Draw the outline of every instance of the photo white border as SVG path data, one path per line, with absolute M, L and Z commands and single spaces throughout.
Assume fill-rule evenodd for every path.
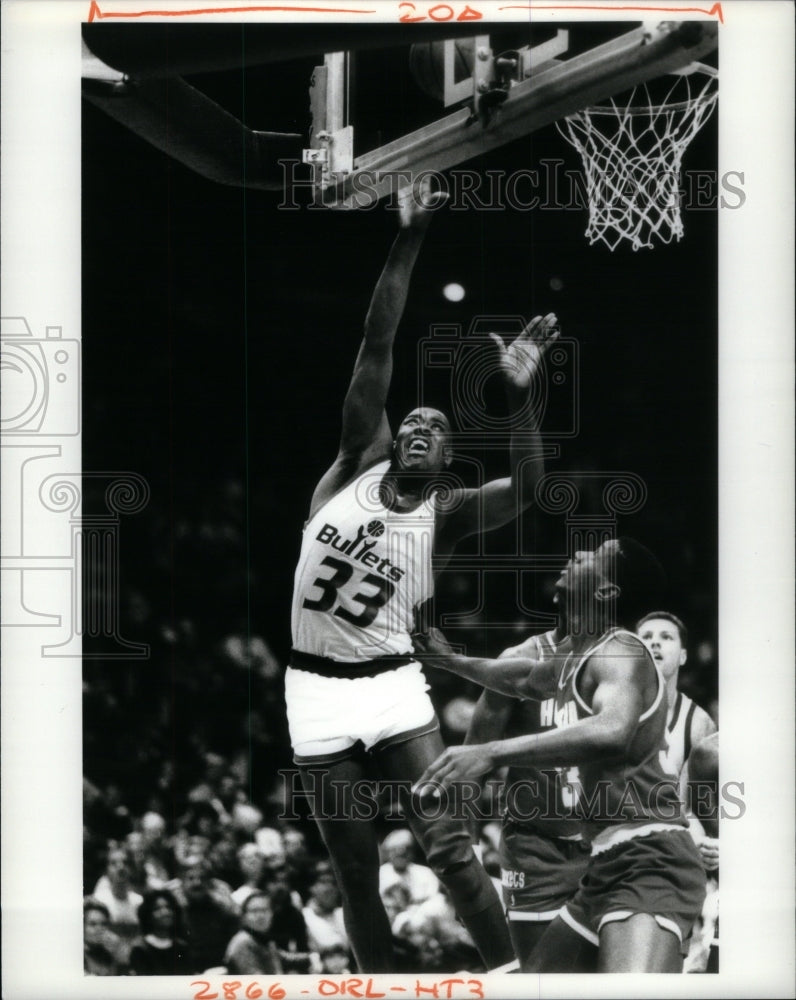
M 716 976 L 505 977 L 486 986 L 488 997 L 693 997 L 794 996 L 794 954 L 793 408 L 794 4 L 777 0 L 724 0 L 720 44 L 720 170 L 741 170 L 747 203 L 740 210 L 720 212 L 720 630 L 721 778 L 744 782 L 745 817 L 722 825 L 721 972 Z M 7 999 L 193 998 L 190 979 L 87 979 L 82 974 L 81 671 L 80 660 L 43 658 L 39 648 L 51 639 L 46 629 L 11 627 L 2 631 L 3 979 Z M 90 0 L 4 0 L 2 7 L 2 315 L 25 316 L 36 338 L 50 325 L 62 326 L 64 338 L 80 338 L 80 22 L 88 17 Z M 32 608 L 69 615 L 63 572 L 42 570 L 25 595 Z M 13 555 L 20 488 L 3 438 L 3 556 Z M 61 454 L 42 458 L 51 472 L 80 474 L 79 436 L 47 439 Z M 70 539 L 51 537 L 52 525 L 33 505 L 24 514 L 39 539 L 38 555 L 52 545 L 68 556 Z M 619 19 L 619 12 L 545 11 L 534 8 L 534 17 Z M 379 19 L 397 21 L 399 2 L 372 0 Z M 318 977 L 288 977 L 289 997 L 312 988 Z M 103 10 L 141 10 L 153 4 L 101 1 Z M 187 9 L 222 5 L 195 2 L 160 6 Z M 225 21 L 272 17 L 248 13 L 223 17 Z M 474 2 L 493 19 L 499 4 Z M 307 6 L 352 6 L 319 0 Z

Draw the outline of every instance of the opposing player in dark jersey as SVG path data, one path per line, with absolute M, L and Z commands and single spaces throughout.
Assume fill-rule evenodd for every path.
M 568 646 L 556 654 L 557 663 L 529 657 L 489 660 L 455 655 L 436 631 L 415 641 L 421 657 L 496 691 L 520 698 L 555 698 L 554 730 L 478 745 L 449 748 L 429 767 L 416 787 L 420 795 L 427 788 L 452 788 L 504 764 L 566 767 L 575 799 L 573 813 L 582 818 L 591 840 L 591 858 L 577 892 L 554 920 L 523 967 L 525 971 L 567 971 L 569 951 L 582 936 L 599 945 L 600 972 L 681 972 L 682 949 L 705 899 L 705 873 L 688 830 L 676 780 L 664 773 L 659 759 L 667 713 L 664 681 L 650 654 L 639 638 L 618 624 L 636 620 L 639 605 L 648 607 L 662 587 L 662 570 L 652 554 L 630 538 L 607 541 L 594 551 L 575 553 L 556 583 Z
M 505 524 L 532 500 L 534 487 L 543 470 L 534 408 L 525 405 L 544 350 L 557 336 L 555 315 L 535 318 L 509 347 L 494 335 L 512 413 L 519 414 L 511 450 L 510 475 L 476 489 L 458 488 L 442 478 L 452 460 L 451 427 L 443 412 L 425 407 L 413 410 L 392 434 L 384 408 L 391 377 L 393 342 L 406 299 L 410 277 L 436 198 L 426 189 L 404 200 L 400 213 L 401 227 L 371 300 L 363 338 L 344 405 L 340 453 L 314 491 L 295 580 L 292 616 L 293 650 L 285 681 L 289 725 L 296 762 L 343 894 L 346 927 L 361 971 L 389 971 L 394 967 L 389 923 L 378 893 L 378 842 L 366 809 L 356 813 L 350 797 L 361 790 L 367 777 L 407 784 L 403 807 L 414 833 L 490 969 L 514 959 L 506 923 L 492 883 L 474 855 L 465 823 L 448 814 L 416 812 L 408 788 L 444 749 L 420 664 L 413 658 L 411 633 L 415 609 L 432 594 L 435 572 L 461 537 Z
M 515 952 L 522 965 L 527 965 L 535 946 L 554 918 L 560 914 L 565 903 L 575 894 L 589 859 L 590 845 L 579 819 L 572 815 L 573 794 L 566 769 L 513 764 L 506 773 L 502 806 L 502 824 L 499 850 L 503 899 Z M 545 732 L 555 728 L 555 698 L 521 700 L 485 689 L 479 699 L 465 739 L 467 745 Z M 541 662 L 548 661 L 559 667 L 564 664 L 568 641 L 556 629 L 539 635 L 534 635 L 501 653 L 501 659 L 529 656 Z M 598 950 L 591 941 L 582 938 L 570 951 L 568 972 L 596 972 Z

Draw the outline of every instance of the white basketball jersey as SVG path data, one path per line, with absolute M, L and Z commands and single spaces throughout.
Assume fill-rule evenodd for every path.
M 409 654 L 412 650 L 411 636 L 415 608 L 434 593 L 431 562 L 435 518 L 433 495 L 412 512 L 393 512 L 384 507 L 379 495 L 379 485 L 390 464 L 388 460 L 370 468 L 325 504 L 305 526 L 300 557 L 295 575 L 292 611 L 292 640 L 294 649 L 335 660 L 371 659 L 392 654 Z
M 660 760 L 666 772 L 673 776 L 679 776 L 692 748 L 692 742 L 691 729 L 694 715 L 697 706 L 689 697 L 678 691 L 675 700 L 671 720 L 666 729 L 664 736 L 664 745 L 660 752 Z

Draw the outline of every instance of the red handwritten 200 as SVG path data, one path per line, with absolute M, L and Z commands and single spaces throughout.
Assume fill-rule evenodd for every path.
M 455 10 L 450 4 L 440 3 L 430 7 L 421 4 L 421 9 L 425 9 L 425 13 L 418 13 L 418 5 L 412 2 L 406 1 L 399 3 L 399 10 L 404 9 L 398 20 L 403 23 L 415 23 L 429 19 L 433 21 L 442 22 L 454 20 L 461 22 L 479 20 L 483 17 L 482 13 L 466 5 L 462 8 L 459 4 Z M 460 10 L 457 16 L 456 9 Z

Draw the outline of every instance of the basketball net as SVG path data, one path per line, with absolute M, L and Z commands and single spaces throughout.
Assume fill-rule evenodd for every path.
M 638 85 L 623 98 L 612 98 L 608 104 L 587 108 L 557 123 L 558 130 L 579 153 L 583 162 L 589 205 L 589 221 L 585 234 L 591 245 L 601 241 L 612 251 L 623 241 L 630 242 L 634 250 L 680 239 L 683 234 L 680 206 L 680 173 L 682 157 L 689 144 L 711 114 L 718 98 L 718 74 L 712 67 L 697 63 L 666 79 L 666 90 L 654 100 L 648 84 Z

